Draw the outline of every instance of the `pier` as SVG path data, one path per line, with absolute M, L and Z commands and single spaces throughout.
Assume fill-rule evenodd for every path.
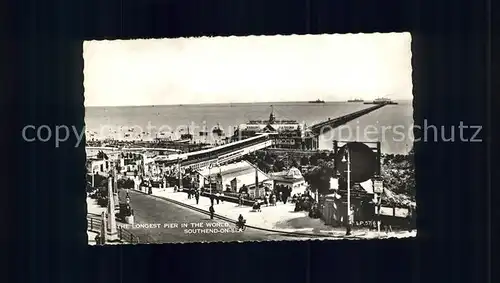
M 190 168 L 196 170 L 216 164 L 219 165 L 226 164 L 240 159 L 244 156 L 250 153 L 274 145 L 274 140 L 270 138 L 269 134 L 261 134 L 254 137 L 231 143 L 200 151 L 178 154 L 174 154 L 167 156 L 159 156 L 155 158 L 155 162 L 170 165 L 178 164 L 184 168 Z
M 320 134 L 323 130 L 323 129 L 327 128 L 330 130 L 347 123 L 355 119 L 364 115 L 380 108 L 388 104 L 384 103 L 381 103 L 371 107 L 364 109 L 339 117 L 333 119 L 329 119 L 326 121 L 321 122 L 311 126 L 310 129 L 316 134 Z
M 253 137 L 204 150 L 187 153 L 175 154 L 167 156 L 160 156 L 156 158 L 155 162 L 162 163 L 169 165 L 179 164 L 182 168 L 190 168 L 196 170 L 215 164 L 226 164 L 240 159 L 247 154 L 266 148 L 271 147 L 275 144 L 276 140 L 272 138 L 273 134 L 270 133 L 266 134 L 259 134 Z M 316 135 L 320 135 L 322 127 L 331 127 L 332 129 L 384 106 L 387 104 L 378 104 L 371 107 L 342 116 L 319 123 L 309 127 Z
M 169 152 L 172 154 L 158 156 L 154 158 L 155 163 L 162 163 L 165 165 L 179 165 L 184 168 L 190 168 L 196 170 L 215 164 L 226 164 L 240 159 L 244 156 L 255 151 L 274 146 L 276 141 L 273 137 L 273 133 L 262 133 L 255 136 L 238 141 L 207 149 L 185 153 L 182 153 L 178 150 L 167 148 L 141 148 L 137 147 L 133 148 L 121 147 L 87 147 L 87 155 L 92 151 L 104 151 L 107 153 L 117 153 L 125 151 L 137 152 L 154 151 L 164 151 Z M 388 104 L 381 103 L 368 108 L 316 124 L 310 127 L 311 130 L 317 137 L 325 126 L 332 129 L 384 106 Z

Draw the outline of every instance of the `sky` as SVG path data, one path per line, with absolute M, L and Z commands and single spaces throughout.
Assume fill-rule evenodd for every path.
M 225 103 L 305 101 L 320 99 L 327 101 L 343 101 L 356 98 L 367 99 L 386 97 L 396 100 L 412 99 L 411 37 L 410 33 L 377 33 L 372 34 L 314 35 L 228 37 L 200 37 L 196 38 L 87 41 L 83 45 L 85 106 L 126 106 Z

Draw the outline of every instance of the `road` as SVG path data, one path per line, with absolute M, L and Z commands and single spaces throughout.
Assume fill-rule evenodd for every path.
M 134 212 L 135 224 L 154 224 L 150 226 L 160 226 L 147 228 L 141 227 L 128 229 L 133 233 L 140 238 L 140 243 L 173 243 L 196 242 L 212 242 L 253 241 L 276 240 L 297 240 L 297 237 L 287 236 L 255 229 L 248 228 L 243 232 L 228 232 L 236 226 L 232 223 L 217 219 L 211 220 L 208 215 L 180 206 L 156 197 L 135 192 L 131 190 L 129 193 L 131 200 L 131 205 Z M 191 225 L 191 223 L 198 223 L 205 227 L 199 229 L 206 229 L 208 225 L 218 225 L 222 226 L 217 230 L 223 230 L 223 232 L 202 233 L 189 233 L 194 231 L 195 227 L 182 228 L 180 224 L 186 224 Z M 125 199 L 126 191 L 120 190 L 120 199 Z M 178 227 L 165 228 L 165 224 L 177 225 Z M 186 228 L 191 230 L 187 233 Z

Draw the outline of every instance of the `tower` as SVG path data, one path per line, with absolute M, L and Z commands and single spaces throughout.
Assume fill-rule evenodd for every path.
M 275 122 L 275 118 L 273 105 L 271 105 L 271 112 L 269 118 L 269 124 L 273 124 Z
M 260 197 L 259 178 L 258 180 L 258 171 L 257 167 L 253 165 L 255 170 L 255 197 L 258 198 Z

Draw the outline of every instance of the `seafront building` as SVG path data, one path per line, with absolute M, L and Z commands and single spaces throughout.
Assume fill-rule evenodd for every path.
M 307 187 L 307 184 L 302 174 L 299 169 L 293 167 L 287 170 L 281 172 L 271 173 L 270 177 L 273 181 L 273 186 L 275 189 L 279 187 L 284 187 L 289 190 L 290 190 L 292 195 L 296 194 L 300 194 L 304 193 Z
M 231 139 L 232 141 L 236 141 L 254 137 L 259 134 L 265 133 L 270 135 L 274 141 L 274 143 L 272 147 L 277 148 L 291 149 L 312 150 L 318 149 L 318 136 L 316 135 L 304 125 L 299 124 L 296 120 L 277 120 L 272 110 L 268 120 L 251 120 L 246 123 L 241 125 L 235 129 L 235 132 Z
M 100 159 L 96 157 L 87 157 L 87 171 L 91 174 L 97 174 L 104 175 L 108 173 L 111 167 L 111 162 L 108 160 Z
M 232 163 L 225 165 L 202 169 L 195 172 L 194 185 L 195 188 L 200 188 L 207 187 L 207 183 L 213 183 L 217 184 L 215 188 L 219 191 L 238 193 L 243 186 L 248 188 L 251 195 L 257 181 L 259 184 L 259 189 L 264 189 L 266 188 L 271 189 L 273 186 L 273 180 L 265 173 L 247 161 L 240 161 L 238 162 Z

